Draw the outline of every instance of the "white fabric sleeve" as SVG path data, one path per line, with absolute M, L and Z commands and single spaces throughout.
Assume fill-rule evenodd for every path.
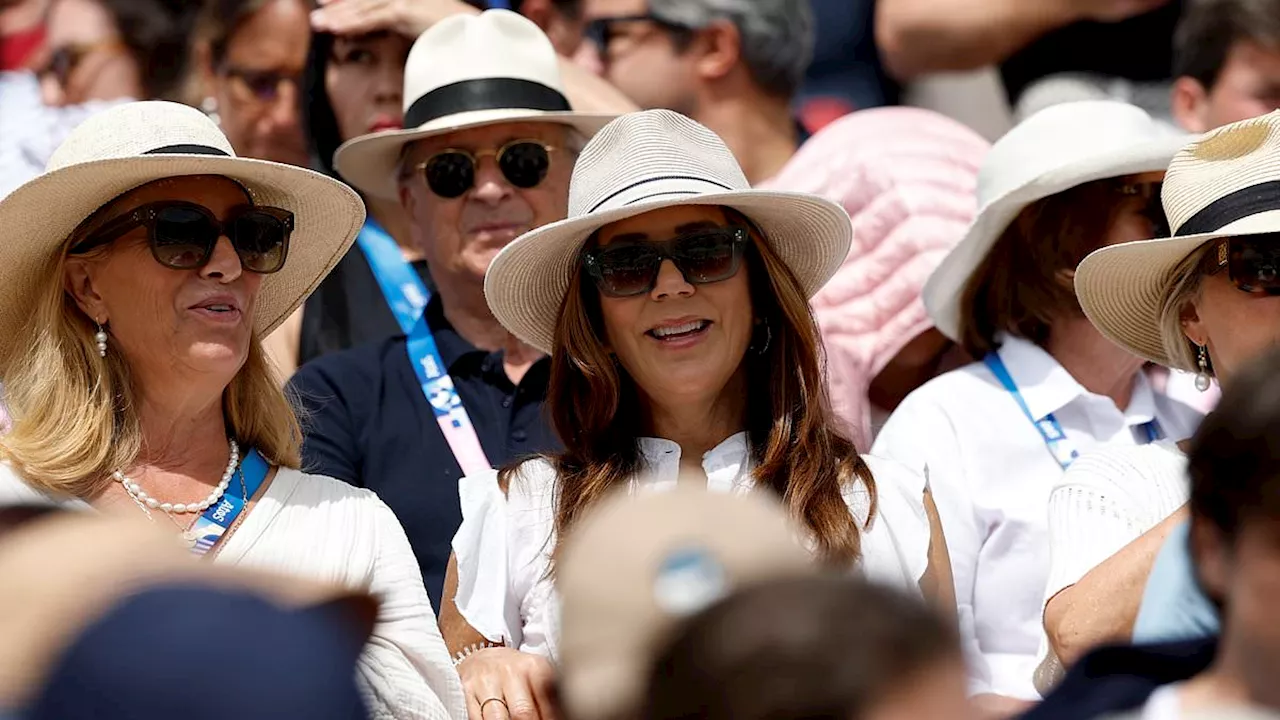
M 460 481 L 459 490 L 463 520 L 452 542 L 457 566 L 458 585 L 455 600 L 458 611 L 469 625 L 491 642 L 502 643 L 510 647 L 519 647 L 523 636 L 519 602 L 512 602 L 511 593 L 509 529 L 507 499 L 498 483 L 497 470 L 465 477 Z
M 359 678 L 369 700 L 370 717 L 376 720 L 465 720 L 467 712 L 462 686 L 442 637 L 412 549 L 400 523 L 388 506 L 370 492 L 366 502 L 372 506 L 377 537 L 376 552 L 369 590 L 380 602 L 379 616 L 374 631 L 357 663 Z
M 924 477 L 896 461 L 868 456 L 864 457 L 873 475 L 876 491 L 876 513 L 869 528 L 864 530 L 862 538 L 862 570 L 869 579 L 901 588 L 916 596 L 921 594 L 919 583 L 929 566 L 930 527 L 923 501 L 925 482 Z M 845 495 L 860 525 L 865 528 L 870 497 L 865 488 L 860 485 Z
M 872 455 L 897 461 L 923 476 L 927 473 L 929 486 L 938 510 L 950 556 L 957 603 L 959 629 L 969 675 L 970 693 L 974 695 L 992 692 L 992 674 L 977 638 L 973 605 L 975 578 L 978 559 L 986 536 L 971 501 L 969 486 L 963 472 L 963 455 L 950 420 L 942 409 L 917 392 L 905 399 L 881 430 L 872 449 Z

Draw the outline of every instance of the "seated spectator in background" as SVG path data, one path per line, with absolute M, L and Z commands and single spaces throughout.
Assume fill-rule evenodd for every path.
M 492 258 L 518 235 L 565 217 L 570 173 L 583 142 L 611 117 L 573 112 L 562 92 L 555 53 L 546 37 L 528 20 L 508 11 L 496 10 L 479 15 L 458 15 L 433 26 L 412 46 L 404 76 L 405 129 L 366 134 L 342 145 L 334 160 L 340 174 L 369 197 L 403 203 L 415 242 L 427 260 L 437 291 L 404 322 L 405 329 L 392 337 L 319 358 L 300 369 L 289 385 L 307 408 L 303 459 L 308 467 L 380 494 L 405 525 L 433 602 L 439 602 L 452 538 L 462 520 L 458 479 L 559 445 L 543 413 L 550 364 L 541 353 L 504 330 L 486 306 L 482 280 Z M 399 317 L 414 295 L 403 288 L 414 276 L 382 254 L 370 254 L 373 272 Z M 520 88 L 520 93 L 489 92 L 494 85 Z
M 1007 2 L 1003 0 L 878 0 L 876 10 L 876 38 L 887 70 L 898 80 L 907 81 L 927 73 L 973 69 L 998 64 L 1005 91 L 1017 118 L 1025 118 L 1047 105 L 1065 101 L 1107 98 L 1133 102 L 1161 120 L 1169 120 L 1169 89 L 1172 78 L 1172 38 L 1181 7 L 1188 0 L 1037 0 L 1033 2 Z
M 582 523 L 566 536 L 557 572 L 563 604 L 559 695 L 567 715 L 575 720 L 611 720 L 641 717 L 651 667 L 661 650 L 679 631 L 679 623 L 741 588 L 759 583 L 818 574 L 819 566 L 798 540 L 800 532 L 777 500 L 760 494 L 739 495 L 708 493 L 690 477 L 668 492 L 616 493 L 584 516 Z M 481 691 L 503 697 L 503 686 Z
M 0 0 L 0 72 L 29 69 L 32 62 L 37 58 L 43 47 L 45 35 L 44 20 L 49 0 Z
M 1090 101 L 1051 106 L 1009 131 L 988 152 L 978 178 L 979 212 L 964 239 L 942 261 L 924 286 L 924 303 L 939 332 L 961 345 L 976 362 L 937 377 L 906 397 L 879 433 L 871 454 L 896 460 L 928 474 L 945 529 L 955 580 L 961 630 L 977 693 L 1030 700 L 1039 697 L 1032 683 L 1043 633 L 1041 613 L 1050 558 L 1047 513 L 1050 489 L 1078 454 L 1107 444 L 1134 445 L 1189 436 L 1199 420 L 1199 413 L 1156 392 L 1142 371 L 1143 361 L 1104 337 L 1082 313 L 1070 278 L 1083 257 L 1102 246 L 1164 235 L 1159 189 L 1165 167 L 1181 143 L 1165 136 L 1141 109 L 1113 101 Z
M 38 58 L 36 72 L 0 73 L 0 198 L 43 171 L 51 155 L 73 129 L 86 118 L 118 102 L 133 99 L 182 99 L 196 4 L 179 0 L 51 0 L 48 6 L 46 46 Z
M 976 211 L 975 189 L 978 170 L 990 145 L 976 133 L 942 115 L 915 108 L 881 108 L 856 112 L 838 120 L 811 138 L 772 182 L 776 187 L 821 195 L 841 204 L 852 217 L 853 243 L 842 267 L 811 301 L 825 345 L 833 405 L 860 446 L 870 446 L 874 434 L 906 395 L 939 373 L 969 361 L 961 349 L 934 328 L 920 296 L 925 281 L 945 255 L 961 240 Z
M 0 507 L 0 572 L 7 579 L 0 591 L 0 709 L 25 709 L 24 718 L 151 717 L 282 717 L 350 718 L 366 716 L 355 685 L 357 656 L 373 630 L 379 603 L 367 593 L 329 583 L 197 561 L 159 527 L 124 516 L 64 512 L 45 506 Z M 211 662 L 235 691 L 208 703 L 209 687 L 197 677 L 179 678 L 176 672 L 207 674 Z
M 657 655 L 640 719 L 647 720 L 775 720 L 825 718 L 844 720 L 967 720 L 978 717 L 966 696 L 966 674 L 959 640 L 953 626 L 933 609 L 894 590 L 849 577 L 810 577 L 771 581 L 746 588 L 686 621 L 672 642 Z
M 890 583 L 947 609 L 954 606 L 945 545 L 924 478 L 897 464 L 861 454 L 834 421 L 827 394 L 819 337 L 807 302 L 847 256 L 851 233 L 848 215 L 837 205 L 818 196 L 751 189 L 727 146 L 708 129 L 672 111 L 652 110 L 627 114 L 610 123 L 586 146 L 574 170 L 568 219 L 527 232 L 496 256 L 485 278 L 485 296 L 496 318 L 516 336 L 550 356 L 549 416 L 566 448 L 465 478 L 460 485 L 463 513 L 440 619 L 452 652 L 479 643 L 483 648 L 458 666 L 469 694 L 483 700 L 496 681 L 525 690 L 559 654 L 559 610 L 556 593 L 557 542 L 611 490 L 668 489 L 682 478 L 705 492 L 765 494 L 783 500 L 815 555 L 832 567 Z
M 1185 0 L 1185 7 L 1175 35 L 1173 60 L 1175 80 L 1172 98 L 1172 112 L 1179 125 L 1190 132 L 1201 133 L 1222 125 L 1268 113 L 1280 106 L 1280 3 L 1276 0 Z
M 295 166 L 238 158 L 225 137 L 205 115 L 186 105 L 154 101 L 130 103 L 105 111 L 81 124 L 54 155 L 47 172 L 0 200 L 0 223 L 11 235 L 0 269 L 0 337 L 0 370 L 8 395 L 13 428 L 0 438 L 0 500 L 43 498 L 80 510 L 123 514 L 163 526 L 195 556 L 369 589 L 383 601 L 378 624 L 359 664 L 361 685 L 375 714 L 398 718 L 436 717 L 463 709 L 460 685 L 446 654 L 411 548 L 396 517 L 375 494 L 324 476 L 301 472 L 301 437 L 296 411 L 273 378 L 259 340 L 294 310 L 354 240 L 364 209 L 354 191 L 333 179 Z
M 814 51 L 813 13 L 808 0 L 749 0 L 738 2 L 719 0 L 586 0 L 588 36 L 598 50 L 603 77 L 643 109 L 665 108 L 689 116 L 718 134 L 733 152 L 752 186 L 767 184 L 789 161 L 808 136 L 792 113 L 791 102 L 800 89 Z
M 313 0 L 205 0 L 197 27 L 194 59 L 202 87 L 201 109 L 215 118 L 240 156 L 308 166 L 309 158 L 301 116 L 304 104 L 300 94 L 311 34 L 309 18 Z
M 559 55 L 566 58 L 573 58 L 581 48 L 585 26 L 583 10 L 585 0 L 465 0 L 468 4 L 480 10 L 491 9 L 507 9 L 523 15 L 535 23 L 548 37 Z
M 1280 223 L 1265 216 L 1280 203 L 1214 219 L 1211 214 L 1262 183 L 1280 181 L 1280 172 L 1270 169 L 1280 161 L 1280 113 L 1220 127 L 1183 148 L 1173 159 L 1163 185 L 1164 206 L 1170 222 L 1170 237 L 1103 248 L 1081 262 L 1074 279 L 1081 306 L 1094 325 L 1108 338 L 1138 356 L 1157 364 L 1197 373 L 1197 386 L 1207 390 L 1211 376 L 1229 387 L 1247 364 L 1280 342 L 1280 302 L 1259 279 L 1272 272 Z M 1055 483 L 1048 506 L 1052 564 L 1045 592 L 1044 623 L 1049 649 L 1067 667 L 1093 646 L 1128 640 L 1133 632 L 1145 583 L 1156 555 L 1171 531 L 1186 519 L 1186 458 L 1179 446 L 1168 439 L 1147 445 L 1108 447 L 1083 456 Z M 1226 239 L 1234 227 L 1245 236 Z
M 858 110 L 898 104 L 899 87 L 884 71 L 875 42 L 874 31 L 875 1 L 866 0 L 811 0 L 814 15 L 815 43 L 813 57 L 797 100 L 799 116 L 809 133 L 815 133 L 840 116 Z
M 1107 713 L 1142 708 L 1142 718 L 1176 718 L 1241 704 L 1280 711 L 1280 626 L 1275 621 L 1275 601 L 1280 572 L 1280 486 L 1280 376 L 1275 372 L 1280 356 L 1274 350 L 1245 368 L 1226 390 L 1220 408 L 1208 417 L 1192 441 L 1187 459 L 1190 478 L 1191 551 L 1199 584 L 1223 613 L 1221 636 L 1164 644 L 1103 648 L 1085 656 L 1040 706 L 1025 715 L 1026 720 L 1087 720 Z

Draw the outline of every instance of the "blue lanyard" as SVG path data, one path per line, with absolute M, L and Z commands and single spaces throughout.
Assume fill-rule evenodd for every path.
M 432 409 L 441 430 L 464 474 L 473 475 L 492 468 L 485 455 L 472 423 L 452 381 L 424 315 L 417 321 L 407 339 L 406 346 L 410 362 L 413 367 L 423 393 Z
M 1017 403 L 1025 416 L 1039 432 L 1049 452 L 1064 470 L 1080 455 L 1053 413 L 1048 414 L 1044 418 L 1037 420 L 1031 412 L 1015 382 L 997 353 L 988 353 L 983 362 Z M 1139 427 L 1145 432 L 1145 444 L 1160 440 L 1161 432 L 1157 421 L 1153 419 Z
M 386 301 L 404 334 L 410 334 L 421 315 L 431 295 L 422 280 L 409 262 L 405 261 L 397 244 L 373 219 L 367 219 L 357 237 L 357 241 L 368 262 Z
M 244 488 L 234 482 L 229 485 L 220 502 L 207 509 L 197 520 L 189 532 L 197 539 L 191 550 L 194 555 L 201 556 L 207 554 L 229 530 L 266 479 L 270 466 L 255 448 L 242 459 L 239 469 Z
M 488 0 L 486 9 L 500 9 L 511 10 L 511 3 L 507 0 Z

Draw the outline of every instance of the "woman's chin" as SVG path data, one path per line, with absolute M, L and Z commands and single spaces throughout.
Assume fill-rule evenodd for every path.
M 247 348 L 237 344 L 205 342 L 192 345 L 187 352 L 188 364 L 194 367 L 205 369 L 210 372 L 224 371 L 233 376 L 244 364 L 248 355 Z

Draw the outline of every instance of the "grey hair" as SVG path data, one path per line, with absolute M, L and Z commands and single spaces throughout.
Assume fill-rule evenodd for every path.
M 799 91 L 814 54 L 814 20 L 809 0 L 649 0 L 649 10 L 656 18 L 691 29 L 702 29 L 716 20 L 727 19 L 735 25 L 741 37 L 742 58 L 755 82 L 766 92 L 775 96 L 790 99 Z
M 1189 253 L 1170 275 L 1169 291 L 1165 297 L 1160 316 L 1160 333 L 1163 346 L 1172 367 L 1194 372 L 1199 370 L 1197 348 L 1185 334 L 1182 322 L 1184 311 L 1199 298 L 1204 275 L 1201 270 L 1203 259 L 1212 248 L 1213 243 L 1207 243 Z M 1209 374 L 1213 374 L 1211 363 L 1207 370 Z

